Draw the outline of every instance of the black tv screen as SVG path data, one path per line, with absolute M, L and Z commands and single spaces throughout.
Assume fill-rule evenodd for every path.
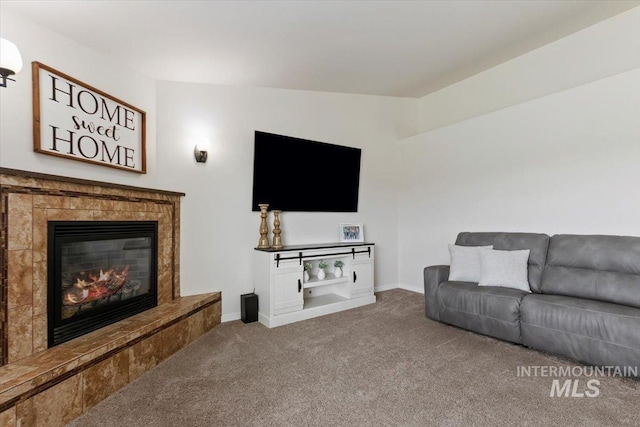
M 252 211 L 259 211 L 258 204 L 268 203 L 271 210 L 317 212 L 357 212 L 359 184 L 361 149 L 313 141 L 263 132 L 255 130 Z

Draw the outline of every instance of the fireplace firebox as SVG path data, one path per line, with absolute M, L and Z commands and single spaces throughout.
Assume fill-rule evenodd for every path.
M 49 221 L 48 226 L 48 347 L 54 346 L 156 306 L 157 302 L 157 221 Z

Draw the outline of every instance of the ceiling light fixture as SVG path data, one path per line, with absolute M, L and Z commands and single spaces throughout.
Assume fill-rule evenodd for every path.
M 12 79 L 8 77 L 15 74 L 22 70 L 22 58 L 16 45 L 6 39 L 0 38 L 0 87 L 7 87 L 7 80 L 16 81 Z

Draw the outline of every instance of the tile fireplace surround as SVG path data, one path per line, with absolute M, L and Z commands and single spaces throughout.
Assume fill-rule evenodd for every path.
M 219 292 L 180 298 L 179 274 L 180 200 L 183 194 L 0 168 L 0 366 L 0 399 L 0 427 L 62 426 L 221 322 L 221 296 Z M 146 311 L 52 348 L 47 349 L 47 221 L 158 221 L 158 306 Z

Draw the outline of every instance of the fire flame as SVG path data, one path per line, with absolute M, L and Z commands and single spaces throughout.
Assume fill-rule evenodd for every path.
M 98 276 L 97 276 L 90 272 L 88 275 L 89 277 L 93 282 L 108 281 L 114 273 L 115 270 L 113 269 L 110 270 L 105 273 L 101 268 L 100 272 Z M 126 273 L 127 270 L 128 272 L 128 265 L 121 273 L 121 274 Z M 80 279 L 77 279 L 78 282 L 80 282 Z
M 98 276 L 90 272 L 88 276 L 91 282 L 88 282 L 84 279 L 76 278 L 76 282 L 72 288 L 66 291 L 63 300 L 63 305 L 71 305 L 83 303 L 111 296 L 117 293 L 124 286 L 129 270 L 129 264 L 118 273 L 115 269 L 111 269 L 105 272 L 101 268 Z

